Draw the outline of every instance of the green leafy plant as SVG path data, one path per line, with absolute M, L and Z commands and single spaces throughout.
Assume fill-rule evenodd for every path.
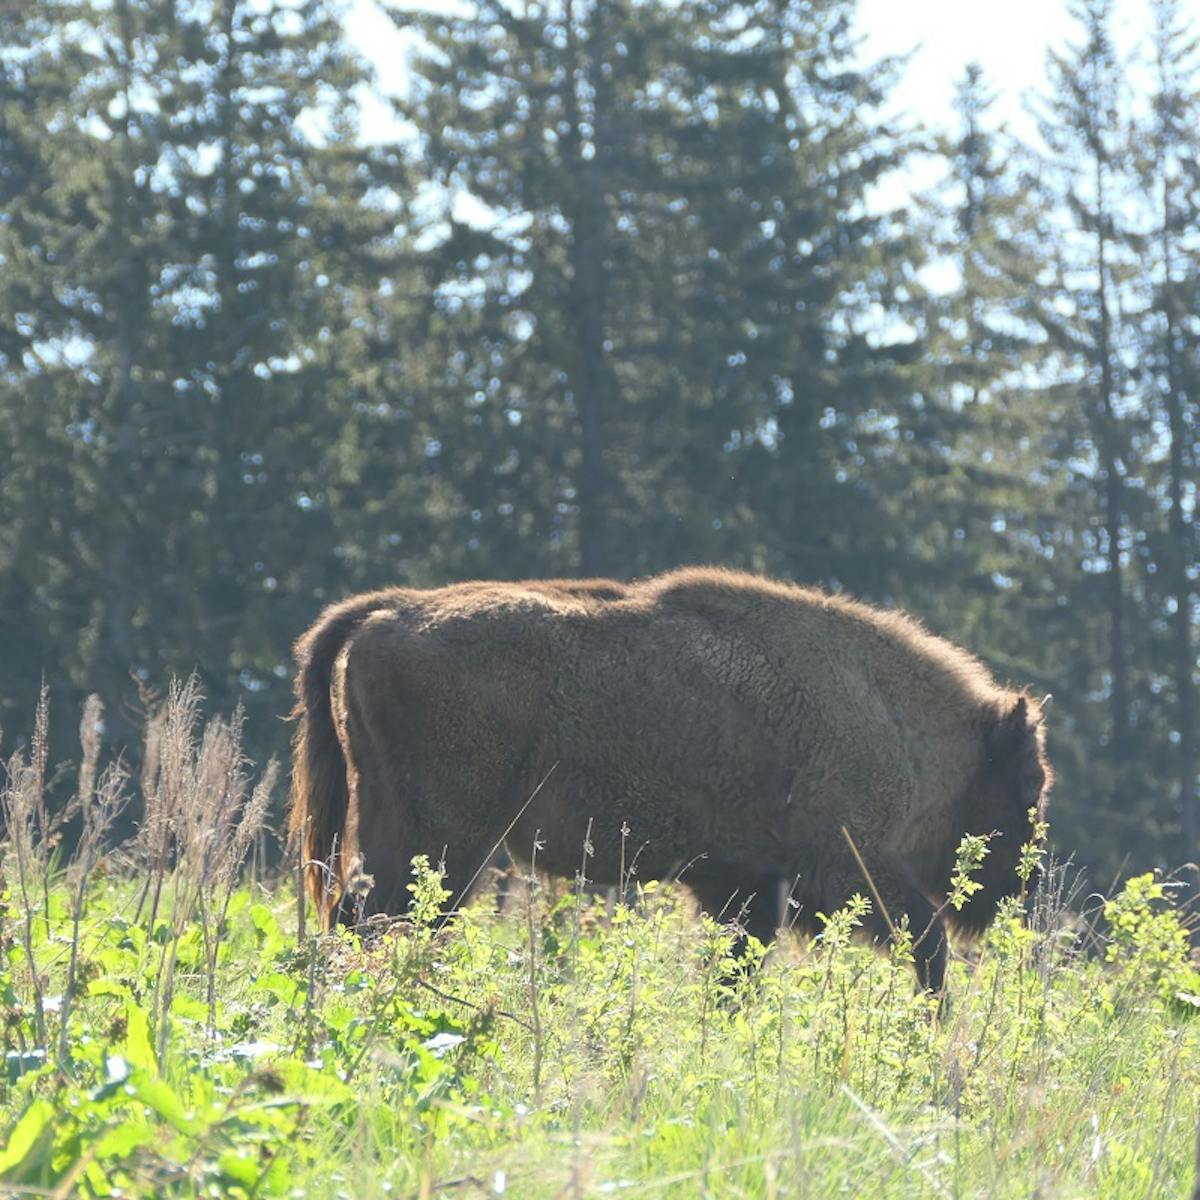
M 1118 965 L 1123 979 L 1132 978 L 1155 989 L 1164 1000 L 1189 1005 L 1200 981 L 1189 963 L 1190 940 L 1179 911 L 1168 902 L 1165 884 L 1151 872 L 1129 879 L 1121 892 L 1105 903 L 1104 912 L 1110 938 L 1106 953 L 1106 961 Z

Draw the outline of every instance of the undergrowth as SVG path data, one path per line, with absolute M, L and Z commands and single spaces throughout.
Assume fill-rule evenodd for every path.
M 521 878 L 501 911 L 489 893 L 447 921 L 437 868 L 414 859 L 409 918 L 359 933 L 300 933 L 290 873 L 265 873 L 262 845 L 275 767 L 253 782 L 240 750 L 240 720 L 200 722 L 200 698 L 193 684 L 177 687 L 149 724 L 145 764 L 136 788 L 118 767 L 98 770 L 99 706 L 88 704 L 77 787 L 65 808 L 49 811 L 44 704 L 31 751 L 8 762 L 0 910 L 0 992 L 6 1069 L 0 1080 L 0 1194 L 111 1196 L 343 1196 L 1114 1197 L 1186 1196 L 1192 1186 L 1200 1065 L 1200 983 L 1169 882 L 1141 875 L 1109 898 L 1089 897 L 1069 873 L 1051 867 L 1032 920 L 1009 906 L 981 944 L 953 958 L 945 1004 L 915 990 L 908 942 L 879 954 L 853 936 L 870 903 L 856 897 L 813 942 L 733 953 L 737 930 L 697 914 L 682 889 L 637 880 L 615 906 L 573 883 Z M 141 792 L 137 835 L 115 845 L 111 827 L 132 793 Z M 979 848 L 965 846 L 956 887 L 967 892 Z M 64 829 L 76 849 L 63 861 Z

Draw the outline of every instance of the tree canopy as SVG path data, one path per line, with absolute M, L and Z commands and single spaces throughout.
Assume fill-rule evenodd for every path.
M 994 120 L 989 82 L 972 66 L 958 85 L 956 128 L 926 131 L 886 114 L 903 62 L 863 59 L 852 1 L 493 0 L 390 11 L 415 47 L 393 141 L 365 143 L 356 106 L 373 81 L 326 0 L 67 0 L 6 10 L 0 31 L 0 723 L 10 746 L 26 731 L 43 677 L 58 707 L 103 694 L 113 749 L 134 741 L 143 690 L 195 669 L 218 706 L 245 705 L 249 748 L 262 756 L 287 744 L 292 642 L 325 603 L 370 586 L 551 575 L 639 575 L 686 562 L 726 563 L 907 607 L 987 660 L 1003 679 L 1053 694 L 1050 748 L 1059 772 L 1054 826 L 1058 847 L 1105 873 L 1198 857 L 1196 402 L 1200 395 L 1200 51 L 1178 0 L 1155 0 L 1142 71 L 1131 74 L 1113 46 L 1109 0 L 1076 0 L 1077 39 L 1048 59 L 1038 144 L 1026 146 Z M 941 161 L 942 181 L 908 202 L 888 202 L 930 155 Z

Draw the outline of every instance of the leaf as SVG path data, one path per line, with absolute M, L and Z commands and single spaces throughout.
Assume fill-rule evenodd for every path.
M 288 1006 L 294 1006 L 305 989 L 305 983 L 279 972 L 271 972 L 261 976 L 253 982 L 253 986 L 256 991 L 267 993 Z
M 171 1010 L 172 1015 L 186 1020 L 199 1021 L 207 1021 L 209 1013 L 207 1006 L 195 997 L 183 992 L 177 992 L 172 999 Z
M 131 989 L 126 985 L 114 979 L 103 977 L 88 982 L 87 991 L 90 996 L 111 996 L 133 1001 L 133 996 Z
M 85 1166 L 83 1173 L 91 1189 L 92 1194 L 97 1197 L 109 1196 L 114 1194 L 114 1190 L 110 1185 L 106 1175 L 98 1162 L 92 1161 Z
M 26 1160 L 39 1145 L 55 1113 L 55 1107 L 45 1099 L 34 1100 L 21 1116 L 9 1137 L 7 1144 L 0 1152 L 0 1175 L 7 1174 Z
M 126 1005 L 126 1018 L 127 1026 L 123 1049 L 128 1062 L 135 1068 L 141 1068 L 153 1074 L 157 1074 L 157 1062 L 149 1034 L 148 1019 L 143 1009 L 131 1000 Z
M 260 1169 L 257 1160 L 244 1151 L 229 1150 L 219 1155 L 218 1164 L 222 1174 L 231 1180 L 246 1187 L 253 1187 L 257 1180 Z
M 277 922 L 270 908 L 261 903 L 255 903 L 250 908 L 251 921 L 259 932 L 264 934 L 278 932 Z
M 139 1072 L 126 1087 L 127 1093 L 143 1103 L 179 1132 L 191 1135 L 198 1131 L 197 1123 L 190 1118 L 176 1093 L 162 1079 L 150 1078 Z
M 154 1143 L 159 1137 L 158 1131 L 144 1122 L 129 1120 L 105 1132 L 95 1143 L 95 1158 L 102 1160 L 113 1158 L 125 1158 L 137 1148 Z
M 355 1095 L 353 1089 L 331 1072 L 316 1070 L 295 1059 L 285 1058 L 274 1060 L 270 1068 L 281 1077 L 287 1097 L 301 1100 L 307 1104 L 331 1104 L 352 1100 Z
M 264 958 L 273 958 L 284 943 L 284 939 L 279 929 L 275 915 L 268 907 L 260 903 L 255 903 L 249 908 L 250 916 L 259 938 L 259 949 Z

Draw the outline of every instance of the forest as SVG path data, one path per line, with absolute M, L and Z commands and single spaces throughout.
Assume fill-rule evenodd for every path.
M 1091 871 L 1094 885 L 1199 859 L 1197 448 L 1200 441 L 1200 31 L 1183 0 L 1151 0 L 1133 56 L 1114 42 L 1112 0 L 1072 0 L 1074 39 L 1049 54 L 1033 140 L 1020 141 L 995 117 L 993 85 L 973 66 L 958 80 L 954 127 L 927 129 L 887 105 L 905 61 L 864 59 L 853 0 L 500 0 L 388 10 L 413 47 L 392 139 L 363 139 L 360 106 L 378 85 L 328 0 L 56 0 L 3 7 L 0 31 L 0 721 L 5 757 L 29 742 L 43 680 L 52 706 L 50 762 L 76 754 L 72 731 L 87 694 L 103 698 L 105 754 L 136 764 L 146 718 L 171 682 L 195 672 L 215 711 L 245 710 L 245 751 L 256 764 L 288 753 L 293 641 L 326 604 L 367 587 L 536 576 L 640 576 L 683 563 L 726 564 L 902 607 L 983 658 L 1000 678 L 1049 696 L 1053 849 Z M 939 180 L 907 197 L 903 184 L 933 163 Z

